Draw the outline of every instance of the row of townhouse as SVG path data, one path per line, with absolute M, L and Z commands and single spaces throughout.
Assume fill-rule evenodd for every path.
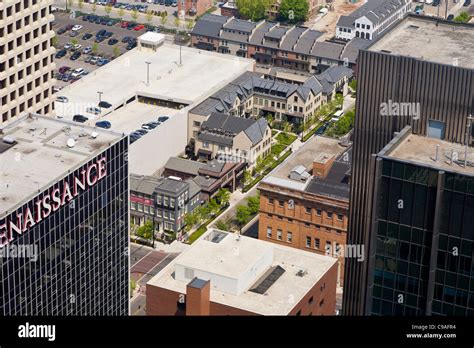
M 196 48 L 255 59 L 258 65 L 264 66 L 268 65 L 307 72 L 314 74 L 320 73 L 331 66 L 343 65 L 354 69 L 359 49 L 367 47 L 370 41 L 363 38 L 355 38 L 348 42 L 324 41 L 324 33 L 301 26 L 284 26 L 277 22 L 265 21 L 255 22 L 217 15 L 206 14 L 198 20 L 191 33 L 192 46 Z

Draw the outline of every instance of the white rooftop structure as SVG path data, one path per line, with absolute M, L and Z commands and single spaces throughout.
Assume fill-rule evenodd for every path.
M 138 39 L 138 45 L 142 46 L 143 47 L 148 47 L 154 49 L 158 48 L 165 40 L 165 35 L 160 33 L 150 32 L 146 32 L 145 34 L 141 35 Z
M 157 275 L 148 282 L 148 284 L 180 293 L 186 293 L 186 285 L 196 277 L 203 280 L 211 280 L 211 285 L 210 301 L 264 315 L 287 315 L 294 307 L 335 263 L 337 259 L 263 241 L 214 229 L 206 233 L 189 248 L 176 258 Z M 268 272 L 278 267 L 282 268 L 283 272 L 262 294 L 253 290 L 257 287 Z M 293 295 L 289 301 L 289 294 Z
M 11 211 L 53 184 L 59 178 L 66 175 L 68 170 L 73 170 L 79 167 L 121 139 L 124 135 L 104 130 L 81 126 L 75 123 L 37 115 L 28 115 L 3 125 L 0 137 L 0 218 L 8 211 Z M 5 137 L 17 141 L 12 146 L 4 142 Z M 67 146 L 74 144 L 73 147 Z

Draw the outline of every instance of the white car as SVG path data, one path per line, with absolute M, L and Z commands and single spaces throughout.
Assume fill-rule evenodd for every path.
M 73 71 L 71 74 L 72 77 L 75 78 L 80 76 L 84 74 L 85 70 L 82 68 L 78 68 L 74 70 Z
M 71 47 L 73 48 L 73 49 L 77 51 L 78 50 L 82 48 L 82 45 L 81 44 L 77 44 Z
M 67 97 L 63 96 L 58 96 L 56 99 L 57 102 L 66 103 L 69 101 Z
M 92 52 L 92 47 L 88 46 L 89 47 L 85 47 L 83 51 L 84 54 L 88 54 Z
M 99 115 L 100 113 L 100 109 L 97 107 L 90 107 L 85 110 L 87 111 L 85 112 L 90 113 L 94 115 Z
M 74 25 L 72 29 L 70 30 L 74 31 L 78 31 L 82 29 L 84 27 L 81 25 Z
M 67 50 L 71 49 L 72 47 L 73 46 L 69 43 L 68 43 L 64 45 L 64 49 Z

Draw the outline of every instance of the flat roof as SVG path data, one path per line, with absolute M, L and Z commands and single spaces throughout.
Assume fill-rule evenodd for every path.
M 468 147 L 467 158 L 468 162 L 468 166 L 464 168 L 465 150 L 465 146 L 461 144 L 453 143 L 433 138 L 411 134 L 388 150 L 384 157 L 391 158 L 424 166 L 428 166 L 449 172 L 455 172 L 465 175 L 474 176 L 474 147 Z M 458 160 L 451 163 L 451 154 L 453 150 L 455 160 L 456 155 Z M 438 161 L 436 161 L 436 148 L 439 144 L 438 157 Z
M 193 104 L 199 102 L 245 71 L 253 70 L 254 60 L 200 50 L 183 46 L 164 43 L 155 50 L 147 48 L 135 48 L 96 70 L 74 83 L 63 88 L 60 93 L 69 99 L 69 103 L 57 103 L 57 114 L 69 118 L 76 114 L 82 114 L 92 119 L 98 118 L 85 112 L 86 108 L 92 106 L 97 106 L 100 92 L 102 101 L 106 101 L 113 106 L 108 109 L 102 109 L 102 116 L 112 111 L 136 95 L 145 96 L 187 104 Z M 147 86 L 147 61 L 149 64 L 149 83 Z M 179 66 L 181 52 L 183 65 Z
M 262 315 L 287 315 L 294 307 L 335 263 L 337 259 L 256 239 L 243 236 L 238 239 L 236 234 L 225 232 L 227 236 L 218 243 L 206 240 L 207 236 L 216 230 L 211 230 L 206 233 L 189 248 L 177 257 L 158 274 L 148 282 L 148 284 L 180 293 L 186 293 L 187 282 L 176 280 L 174 276 L 175 265 L 185 263 L 193 268 L 204 267 L 210 272 L 231 275 L 238 274 L 257 259 L 262 258 L 267 249 L 273 249 L 273 260 L 269 268 L 264 269 L 261 274 L 256 274 L 251 285 L 239 295 L 225 293 L 214 289 L 211 281 L 210 301 Z M 284 272 L 264 293 L 260 294 L 249 290 L 256 286 L 267 272 L 277 266 L 283 268 Z M 301 270 L 305 274 L 301 277 L 296 274 Z M 291 293 L 293 302 L 288 300 Z
M 118 133 L 80 125 L 75 123 L 37 115 L 27 115 L 2 126 L 3 136 L 9 136 L 14 138 L 18 143 L 0 154 L 0 217 L 22 205 L 66 175 L 68 170 L 74 170 L 125 136 Z M 75 140 L 74 148 L 68 148 L 67 141 L 71 138 Z M 92 138 L 92 132 L 96 132 L 98 137 Z
M 382 51 L 390 54 L 413 57 L 428 61 L 445 64 L 452 65 L 456 64 L 461 67 L 474 69 L 474 25 L 456 23 L 449 21 L 443 21 L 428 17 L 422 16 L 409 15 L 373 43 L 368 49 L 370 51 Z

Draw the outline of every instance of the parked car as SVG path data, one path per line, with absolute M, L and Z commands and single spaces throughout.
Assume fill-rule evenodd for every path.
M 110 60 L 103 58 L 99 59 L 97 62 L 97 66 L 102 66 L 110 62 L 108 61 Z
M 106 25 L 109 26 L 113 26 L 115 22 L 111 20 L 110 20 L 108 21 L 107 21 Z
M 63 48 L 66 50 L 69 50 L 73 47 L 72 44 L 68 43 L 66 44 L 65 44 Z
M 145 26 L 140 24 L 140 25 L 135 26 L 133 29 L 135 31 L 139 31 L 144 29 L 145 27 Z
M 70 24 L 65 27 L 67 31 L 71 30 L 74 26 L 75 25 Z
M 137 24 L 135 23 L 129 22 L 127 26 L 127 29 L 130 30 L 131 30 L 135 27 L 136 27 Z
M 111 127 L 111 123 L 109 121 L 103 120 L 104 121 L 100 121 L 96 122 L 95 126 L 101 128 L 110 129 Z
M 67 73 L 63 75 L 62 81 L 67 82 L 68 82 L 72 80 L 72 77 L 70 73 Z
M 126 43 L 131 42 L 129 41 L 133 39 L 133 38 L 128 36 L 125 36 L 121 41 L 122 43 Z
M 75 78 L 79 77 L 79 76 L 83 75 L 83 74 L 85 71 L 85 69 L 81 68 L 76 68 L 78 69 L 74 69 L 71 74 L 72 77 Z
M 93 57 L 94 56 L 89 55 L 85 60 L 86 63 L 90 63 Z
M 113 36 L 113 33 L 111 32 L 106 32 L 104 35 L 105 38 L 107 39 Z
M 70 29 L 73 31 L 78 31 L 82 29 L 84 27 L 81 25 L 75 24 L 77 25 L 75 25 Z
M 108 40 L 108 45 L 114 45 L 118 43 L 118 40 L 114 38 Z
M 167 116 L 162 116 L 158 118 L 158 122 L 162 123 L 169 119 L 169 117 Z
M 104 36 L 107 31 L 104 29 L 99 30 L 96 34 L 96 37 L 100 36 Z
M 465 2 L 463 4 L 464 7 L 467 7 L 471 5 L 471 0 L 465 0 Z
M 102 58 L 98 56 L 93 56 L 95 57 L 92 57 L 89 63 L 93 65 L 97 64 L 97 62 Z
M 101 101 L 98 105 L 99 107 L 108 109 L 109 108 L 112 106 L 111 104 L 105 101 Z
M 103 36 L 97 36 L 95 40 L 96 43 L 99 43 L 105 40 L 105 37 Z
M 65 49 L 61 49 L 63 50 L 58 51 L 55 56 L 55 58 L 61 58 L 65 56 L 66 56 L 67 52 Z
M 58 69 L 59 73 L 63 74 L 70 70 L 70 67 L 68 66 L 63 66 Z
M 88 119 L 86 116 L 85 116 L 78 114 L 79 115 L 74 115 L 73 117 L 73 121 L 76 122 L 83 123 L 89 120 Z
M 97 17 L 98 16 L 93 15 L 89 15 L 88 21 L 92 23 L 96 21 Z
M 89 47 L 85 47 L 83 50 L 83 53 L 86 54 L 88 54 L 92 52 L 92 48 L 91 46 L 87 46 Z
M 71 54 L 70 60 L 74 61 L 78 59 L 81 55 L 81 53 L 77 51 L 78 52 L 75 52 L 72 56 Z
M 89 113 L 93 114 L 94 115 L 99 115 L 100 113 L 100 109 L 97 107 L 88 107 L 87 109 L 86 107 L 86 112 Z
M 58 35 L 62 35 L 63 34 L 67 31 L 66 27 L 61 27 L 63 28 L 60 28 L 57 32 Z
M 135 42 L 129 42 L 126 48 L 128 50 L 130 50 L 136 47 L 137 45 L 137 43 Z
M 82 40 L 86 40 L 90 39 L 93 35 L 89 33 L 87 33 L 82 36 Z
M 448 22 L 449 21 L 452 21 L 454 19 L 454 15 L 453 14 L 449 14 L 447 17 Z
M 71 31 L 69 35 L 71 37 L 75 37 L 79 35 L 79 32 L 77 31 Z
M 127 28 L 129 24 L 130 23 L 126 21 L 122 21 L 120 26 L 122 27 L 120 28 Z
M 101 20 L 103 20 L 99 17 L 96 17 L 94 23 L 97 24 L 101 24 Z
M 57 102 L 63 103 L 67 103 L 69 101 L 67 97 L 63 96 L 58 96 L 56 99 Z
M 80 50 L 82 47 L 82 45 L 80 44 L 76 44 L 72 46 L 72 49 L 76 51 Z

